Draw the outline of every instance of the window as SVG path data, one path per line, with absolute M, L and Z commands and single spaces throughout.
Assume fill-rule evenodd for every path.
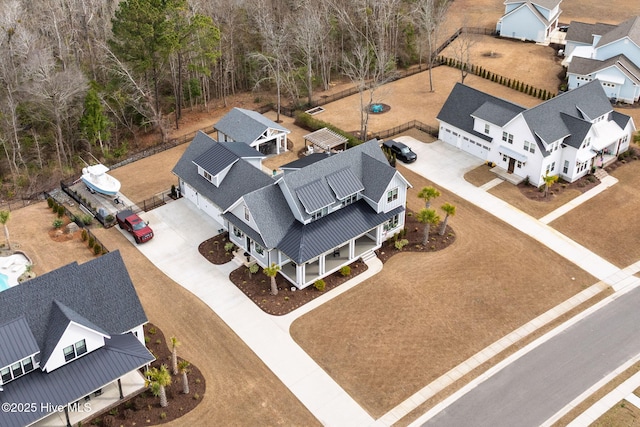
M 206 171 L 204 171 L 204 176 L 207 180 L 211 181 L 212 179 L 212 178 L 211 174 Z
M 71 346 L 65 347 L 63 350 L 65 361 L 69 361 L 75 358 L 76 357 L 75 352 L 74 346 L 72 344 Z
M 79 356 L 86 353 L 87 351 L 86 342 L 84 339 L 75 344 L 76 355 Z
M 552 173 L 555 169 L 555 162 L 552 162 L 551 166 L 550 167 L 550 171 L 552 171 Z
M 507 162 L 508 160 L 507 156 L 505 155 L 502 156 L 503 162 Z
M 325 207 L 311 214 L 311 216 L 312 220 L 316 220 L 324 216 L 328 213 L 328 207 Z
M 565 160 L 563 168 L 563 173 L 566 174 L 568 173 L 569 161 Z
M 1 369 L 0 371 L 0 375 L 3 383 L 6 383 L 12 379 L 12 377 L 11 372 L 9 367 Z
M 386 231 L 388 231 L 398 227 L 399 222 L 399 218 L 397 214 L 392 217 L 384 224 L 383 229 Z
M 255 252 L 261 255 L 264 255 L 264 248 L 260 245 L 258 243 L 254 242 L 254 246 Z
M 250 215 L 249 210 L 247 206 L 244 206 L 244 216 L 246 221 L 250 221 Z
M 244 235 L 244 233 L 239 229 L 235 226 L 233 226 L 233 232 L 234 236 L 239 237 L 237 238 L 242 238 Z
M 526 141 L 524 143 L 524 150 L 527 151 L 532 152 L 530 153 L 535 153 L 535 147 L 533 143 Z
M 14 378 L 21 376 L 24 372 L 23 371 L 22 366 L 20 362 L 17 362 L 11 366 L 11 369 L 13 377 Z
M 489 134 L 490 130 L 490 126 L 489 124 L 485 124 L 484 134 L 485 132 L 485 134 Z
M 343 207 L 353 203 L 357 201 L 357 193 L 355 194 L 353 194 L 345 198 L 341 203 Z
M 522 163 L 521 161 L 517 161 L 517 168 L 521 168 L 523 164 Z
M 25 373 L 27 373 L 33 370 L 34 368 L 33 362 L 31 357 L 28 357 L 21 362 Z
M 510 134 L 506 132 L 503 132 L 502 136 L 502 140 L 510 144 L 513 144 L 513 134 Z
M 392 202 L 398 199 L 398 188 L 395 188 L 387 192 L 387 202 Z

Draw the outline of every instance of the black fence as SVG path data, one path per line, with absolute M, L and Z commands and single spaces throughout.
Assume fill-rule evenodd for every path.
M 44 199 L 52 199 L 58 206 L 62 206 L 64 209 L 64 214 L 73 222 L 85 232 L 87 233 L 87 240 L 90 240 L 94 242 L 94 249 L 97 245 L 100 249 L 100 253 L 108 253 L 109 251 L 105 246 L 91 231 L 84 222 L 82 218 L 78 216 L 73 213 L 64 205 L 63 201 L 59 200 L 52 194 L 45 191 L 42 193 Z M 65 190 L 65 193 L 71 197 L 82 206 L 86 207 L 71 194 Z M 63 184 L 61 182 L 61 187 Z M 63 189 L 64 192 L 64 186 Z
M 140 202 L 134 203 L 142 210 L 147 212 L 160 206 L 164 205 L 168 202 L 176 199 L 176 197 L 172 195 L 171 191 L 167 191 L 165 192 L 159 193 L 155 195 L 150 198 L 143 200 Z
M 385 139 L 398 134 L 414 128 L 433 136 L 437 138 L 438 134 L 438 129 L 428 125 L 416 120 L 399 125 L 393 128 L 378 132 L 372 133 L 370 137 L 380 139 Z

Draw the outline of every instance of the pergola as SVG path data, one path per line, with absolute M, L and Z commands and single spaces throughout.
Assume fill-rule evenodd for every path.
M 305 147 L 307 147 L 307 142 L 309 142 L 320 150 L 317 151 L 334 152 L 338 151 L 337 147 L 343 146 L 340 150 L 345 150 L 347 147 L 347 138 L 327 128 L 322 128 L 304 136 L 305 143 Z

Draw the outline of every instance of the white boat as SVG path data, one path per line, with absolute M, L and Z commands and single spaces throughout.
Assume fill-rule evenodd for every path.
M 82 176 L 81 178 L 85 185 L 91 190 L 109 196 L 115 196 L 120 189 L 121 184 L 118 180 L 107 174 L 110 169 L 102 164 L 97 164 L 95 165 L 88 166 L 82 169 Z

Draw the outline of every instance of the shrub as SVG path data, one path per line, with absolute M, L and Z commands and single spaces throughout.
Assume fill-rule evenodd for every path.
M 314 282 L 314 287 L 321 292 L 325 290 L 326 286 L 325 280 L 319 279 Z
M 157 333 L 157 329 L 155 327 L 151 327 L 148 332 L 150 333 L 148 334 L 155 335 Z
M 95 245 L 95 238 L 92 236 L 90 236 L 88 240 L 88 246 L 89 248 L 93 248 Z
M 110 223 L 112 223 L 115 219 L 115 218 L 112 214 L 108 214 L 105 218 L 105 222 Z
M 57 213 L 58 217 L 62 217 L 65 213 L 65 209 L 63 205 L 58 205 L 57 209 Z
M 82 241 L 87 241 L 88 237 L 88 233 L 86 229 L 85 231 L 83 228 L 81 235 Z
M 196 393 L 193 395 L 193 399 L 195 400 L 199 400 L 200 396 L 198 393 Z
M 48 197 L 47 199 L 47 203 L 49 208 L 53 208 L 54 203 L 55 203 L 52 197 Z
M 397 250 L 402 250 L 404 246 L 405 246 L 410 242 L 406 239 L 402 239 L 397 241 L 396 241 L 394 245 Z
M 85 226 L 86 225 L 91 225 L 92 221 L 93 221 L 93 217 L 91 215 L 85 214 L 87 215 L 83 215 L 81 219 Z
M 228 253 L 233 251 L 235 246 L 232 242 L 226 242 L 224 246 L 225 252 L 227 252 Z
M 95 245 L 93 248 L 94 255 L 97 255 L 95 256 L 102 254 L 103 250 L 103 248 L 101 244 L 95 244 Z
M 340 129 L 330 124 L 314 118 L 314 117 L 307 113 L 302 112 L 298 112 L 295 116 L 295 124 L 311 131 L 314 131 L 325 127 L 333 131 L 346 138 L 347 138 L 349 147 L 360 144 L 359 140 L 351 134 Z
M 347 265 L 342 267 L 341 266 L 340 273 L 343 277 L 346 277 L 350 275 L 351 273 L 351 267 Z
M 58 205 L 56 201 L 54 200 L 52 203 L 52 204 L 51 208 L 54 213 L 57 213 L 58 207 Z
M 160 413 L 159 418 L 163 420 L 166 419 L 167 416 L 165 412 L 161 412 L 163 413 Z
M 61 228 L 64 223 L 62 219 L 58 218 L 56 218 L 53 222 L 53 226 L 56 230 L 57 229 Z

